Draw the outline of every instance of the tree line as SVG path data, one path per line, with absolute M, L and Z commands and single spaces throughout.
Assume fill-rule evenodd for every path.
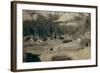
M 76 17 L 74 20 L 78 22 L 80 21 L 81 23 L 82 24 L 78 23 L 77 22 L 78 26 L 68 25 L 59 25 L 62 24 L 67 24 L 69 21 L 66 20 L 65 22 L 60 21 L 56 21 L 62 16 L 58 13 L 56 11 L 54 15 L 53 13 L 53 15 L 49 13 L 47 14 L 48 16 L 48 18 L 47 18 L 43 15 L 40 13 L 38 13 L 34 12 L 33 15 L 34 17 L 34 14 L 37 14 L 38 16 L 36 20 L 32 19 L 33 20 L 23 20 L 23 36 L 28 36 L 32 35 L 34 39 L 38 37 L 39 38 L 44 39 L 51 38 L 49 39 L 63 38 L 64 35 L 69 35 L 73 37 L 74 38 L 76 38 L 80 36 L 78 35 L 82 35 L 86 32 L 90 31 L 90 16 L 86 16 L 82 15 L 82 13 L 80 13 L 80 16 L 83 16 L 81 17 Z M 81 22 L 82 21 L 84 22 Z

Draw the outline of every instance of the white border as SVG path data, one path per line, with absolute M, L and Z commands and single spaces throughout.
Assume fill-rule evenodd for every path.
M 78 66 L 82 65 L 80 66 L 85 65 L 94 65 L 96 64 L 95 60 L 96 54 L 96 43 L 95 45 L 96 41 L 95 41 L 96 39 L 96 34 L 95 36 L 96 30 L 96 19 L 95 21 L 96 17 L 96 9 L 92 8 L 87 8 L 83 7 L 85 8 L 77 7 L 69 7 L 65 6 L 67 7 L 53 6 L 51 6 L 47 5 L 49 6 L 44 5 L 46 6 L 42 5 L 35 5 L 21 4 L 17 4 L 17 51 L 16 49 L 17 53 L 17 69 L 30 69 L 34 68 L 32 69 L 39 68 L 45 68 L 58 67 L 62 67 L 67 66 L 65 67 L 70 66 Z M 32 10 L 46 10 L 55 11 L 59 11 L 74 12 L 84 12 L 91 13 L 91 59 L 89 60 L 78 60 L 68 61 L 52 62 L 43 62 L 27 63 L 23 63 L 22 58 L 23 57 L 22 54 L 22 31 L 23 33 L 22 29 L 23 25 L 22 27 L 22 11 L 23 9 Z

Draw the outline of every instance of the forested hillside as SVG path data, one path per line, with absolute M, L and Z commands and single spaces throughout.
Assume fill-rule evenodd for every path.
M 63 37 L 66 38 L 66 36 L 69 36 L 73 38 L 74 39 L 76 39 L 82 36 L 85 36 L 83 35 L 87 32 L 90 32 L 90 14 L 86 13 L 74 13 L 58 12 L 42 11 L 35 11 L 27 10 L 23 10 L 23 33 L 24 31 L 23 35 L 26 36 L 33 35 L 34 38 L 38 38 L 36 37 L 43 39 L 43 38 L 45 39 L 49 38 L 54 39 Z

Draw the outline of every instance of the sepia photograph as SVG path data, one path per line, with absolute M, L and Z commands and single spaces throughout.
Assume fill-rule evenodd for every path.
M 79 5 L 66 4 L 50 3 L 32 2 L 28 2 L 12 1 L 11 6 L 11 71 L 15 72 L 20 71 L 28 71 L 43 70 L 60 69 L 75 68 L 92 67 L 96 67 L 97 65 L 97 6 Z
M 68 12 L 52 11 L 48 11 L 32 10 L 23 10 L 23 62 L 35 62 L 50 61 L 54 61 L 75 60 L 90 59 L 91 57 L 91 23 L 91 14 L 89 13 L 70 12 Z

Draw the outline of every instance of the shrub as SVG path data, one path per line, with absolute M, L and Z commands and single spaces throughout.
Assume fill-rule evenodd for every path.
M 45 41 L 48 39 L 46 38 L 41 39 L 44 41 Z
M 72 40 L 63 40 L 63 44 L 64 43 L 72 42 Z
M 37 40 L 37 38 L 34 38 L 34 42 L 38 41 Z
M 85 47 L 88 47 L 90 43 L 90 39 L 85 38 L 81 40 L 80 44 Z
M 52 59 L 52 61 L 61 61 L 68 60 L 72 60 L 72 58 L 71 57 L 63 56 L 54 56 Z

